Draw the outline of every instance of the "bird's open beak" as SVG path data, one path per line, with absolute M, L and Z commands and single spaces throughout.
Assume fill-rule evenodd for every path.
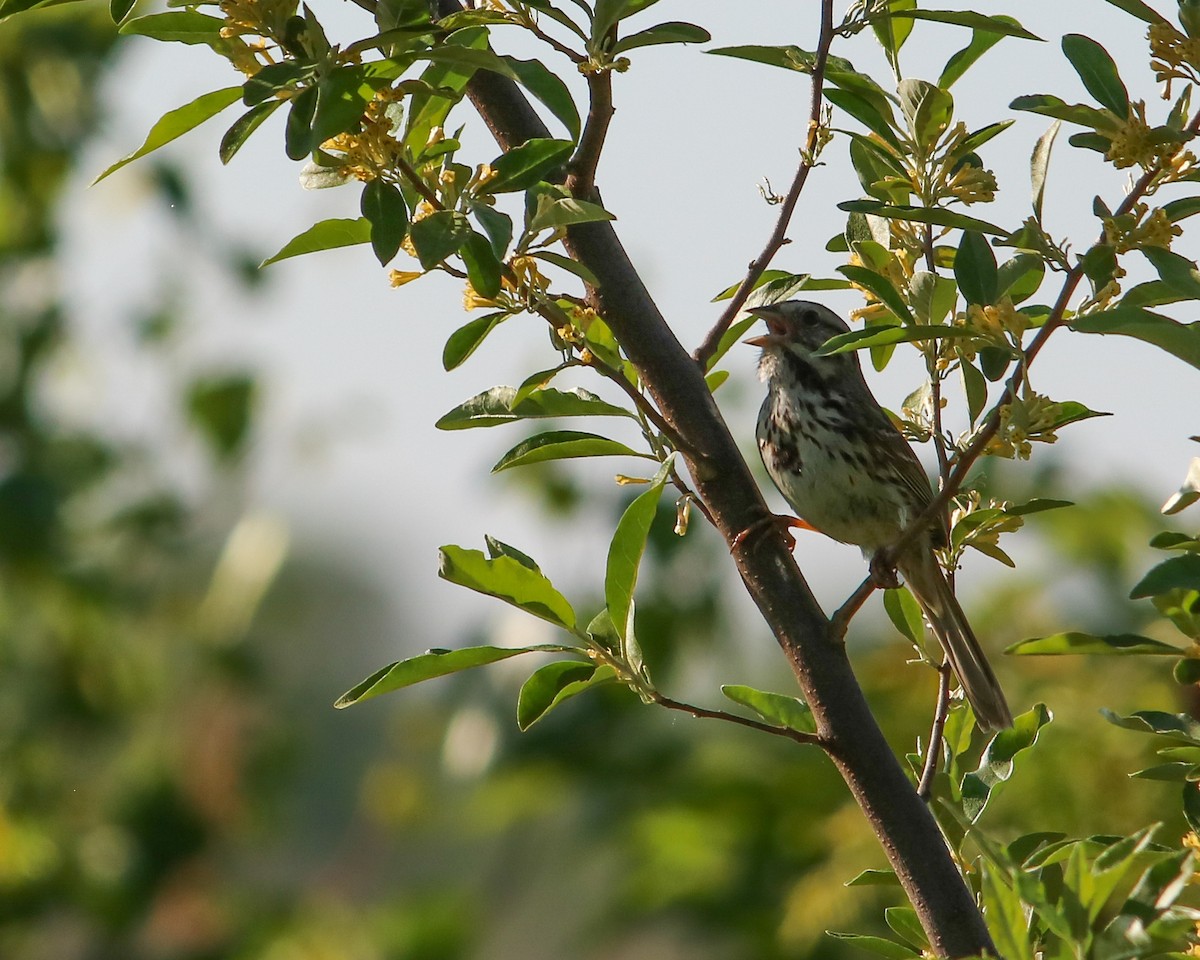
M 769 305 L 747 309 L 747 313 L 765 320 L 768 326 L 768 333 L 744 340 L 745 344 L 762 348 L 766 348 L 783 344 L 787 342 L 787 328 L 781 312 Z

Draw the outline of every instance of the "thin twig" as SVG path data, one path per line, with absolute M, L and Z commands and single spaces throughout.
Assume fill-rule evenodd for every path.
M 850 621 L 861 608 L 874 591 L 879 587 L 874 575 L 869 575 L 838 609 L 830 620 L 830 634 L 837 641 L 843 640 Z
M 824 80 L 829 51 L 833 36 L 833 0 L 823 0 L 819 38 L 812 74 L 811 102 L 807 134 L 801 161 L 789 190 L 782 202 L 775 226 L 764 249 L 749 266 L 747 273 L 726 308 L 692 356 L 704 368 L 718 348 L 721 339 L 743 307 L 750 293 L 776 254 L 787 242 L 786 234 L 803 188 L 814 163 L 823 104 Z
M 622 389 L 638 408 L 670 441 L 675 449 L 680 450 L 686 449 L 682 439 L 674 428 L 664 419 L 662 415 L 641 392 L 636 389 L 621 372 L 613 369 L 593 355 L 592 359 L 587 365 Z
M 519 20 L 520 25 L 555 50 L 568 58 L 574 63 L 578 64 L 586 61 L 586 57 L 561 42 L 541 29 L 531 15 Z
M 568 164 L 568 175 L 565 185 L 574 198 L 591 200 L 595 193 L 595 175 L 611 119 L 614 113 L 612 90 L 612 70 L 604 69 L 587 76 L 589 95 L 589 112 L 576 150 Z
M 696 718 L 721 720 L 750 728 L 762 732 L 786 738 L 801 744 L 823 746 L 823 741 L 817 734 L 810 734 L 784 727 L 777 726 L 718 710 L 711 710 L 671 699 L 655 690 L 648 693 L 655 703 L 666 708 L 686 713 Z
M 928 803 L 931 795 L 933 780 L 937 772 L 938 760 L 942 746 L 945 725 L 948 717 L 949 706 L 951 670 L 947 660 L 938 668 L 939 678 L 938 696 L 923 768 L 917 789 L 918 795 Z

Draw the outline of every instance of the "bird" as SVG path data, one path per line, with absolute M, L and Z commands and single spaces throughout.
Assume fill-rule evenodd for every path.
M 914 451 L 875 399 L 865 381 L 856 351 L 822 357 L 818 351 L 829 338 L 851 332 L 846 322 L 828 307 L 814 302 L 796 300 L 755 307 L 747 312 L 766 321 L 768 333 L 743 341 L 762 349 L 757 372 L 768 389 L 757 419 L 757 444 L 768 474 L 788 504 L 808 526 L 840 542 L 857 545 L 869 561 L 894 545 L 910 522 L 924 512 L 934 497 L 929 481 Z M 891 559 L 924 613 L 982 729 L 988 732 L 1012 726 L 1012 714 L 999 683 L 933 551 L 949 542 L 944 515 L 911 539 Z

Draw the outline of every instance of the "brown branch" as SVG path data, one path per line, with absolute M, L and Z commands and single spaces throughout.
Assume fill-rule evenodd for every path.
M 832 19 L 833 0 L 822 0 L 820 31 L 812 77 L 811 101 L 807 134 L 801 162 L 781 206 L 775 226 L 763 250 L 749 266 L 747 273 L 729 303 L 703 341 L 693 354 L 695 361 L 704 369 L 717 350 L 721 339 L 741 310 L 754 287 L 777 253 L 788 242 L 786 234 L 800 196 L 814 163 L 823 102 L 824 79 L 829 50 L 834 33 Z
M 945 725 L 948 717 L 950 689 L 951 669 L 948 662 L 944 662 L 938 670 L 939 676 L 938 695 L 925 760 L 916 792 L 925 802 L 929 801 L 941 751 Z
M 745 585 L 787 657 L 816 722 L 817 734 L 876 834 L 938 957 L 958 957 L 997 953 L 979 911 L 948 850 L 933 815 L 916 794 L 874 718 L 853 673 L 844 646 L 831 640 L 830 627 L 781 538 L 755 538 L 753 549 L 734 550 L 734 559 Z M 727 543 L 769 512 L 749 469 L 712 398 L 700 366 L 684 350 L 653 301 L 609 222 L 593 222 L 569 226 L 565 242 L 568 254 L 591 270 L 600 283 L 588 289 L 588 301 L 607 321 L 661 413 L 686 443 L 683 455 L 698 492 Z M 549 132 L 515 83 L 495 73 L 480 71 L 470 80 L 466 92 L 503 150 Z M 439 0 L 440 8 L 459 7 L 455 0 Z
M 802 744 L 819 746 L 823 743 L 819 736 L 754 720 L 723 711 L 707 709 L 671 699 L 655 690 L 649 694 L 653 702 L 666 708 L 686 713 L 696 718 L 717 719 L 743 726 L 762 732 L 786 738 Z

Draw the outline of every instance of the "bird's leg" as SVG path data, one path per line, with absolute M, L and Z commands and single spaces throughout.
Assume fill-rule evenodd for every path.
M 735 536 L 730 546 L 731 553 L 743 545 L 750 539 L 767 529 L 775 529 L 783 537 L 789 553 L 795 548 L 796 540 L 789 530 L 794 529 L 815 531 L 814 526 L 799 518 L 787 515 L 768 514 L 754 522 Z
M 882 589 L 897 589 L 900 585 L 895 564 L 895 559 L 889 549 L 885 548 L 878 551 L 872 555 L 869 565 L 871 577 L 876 586 Z

